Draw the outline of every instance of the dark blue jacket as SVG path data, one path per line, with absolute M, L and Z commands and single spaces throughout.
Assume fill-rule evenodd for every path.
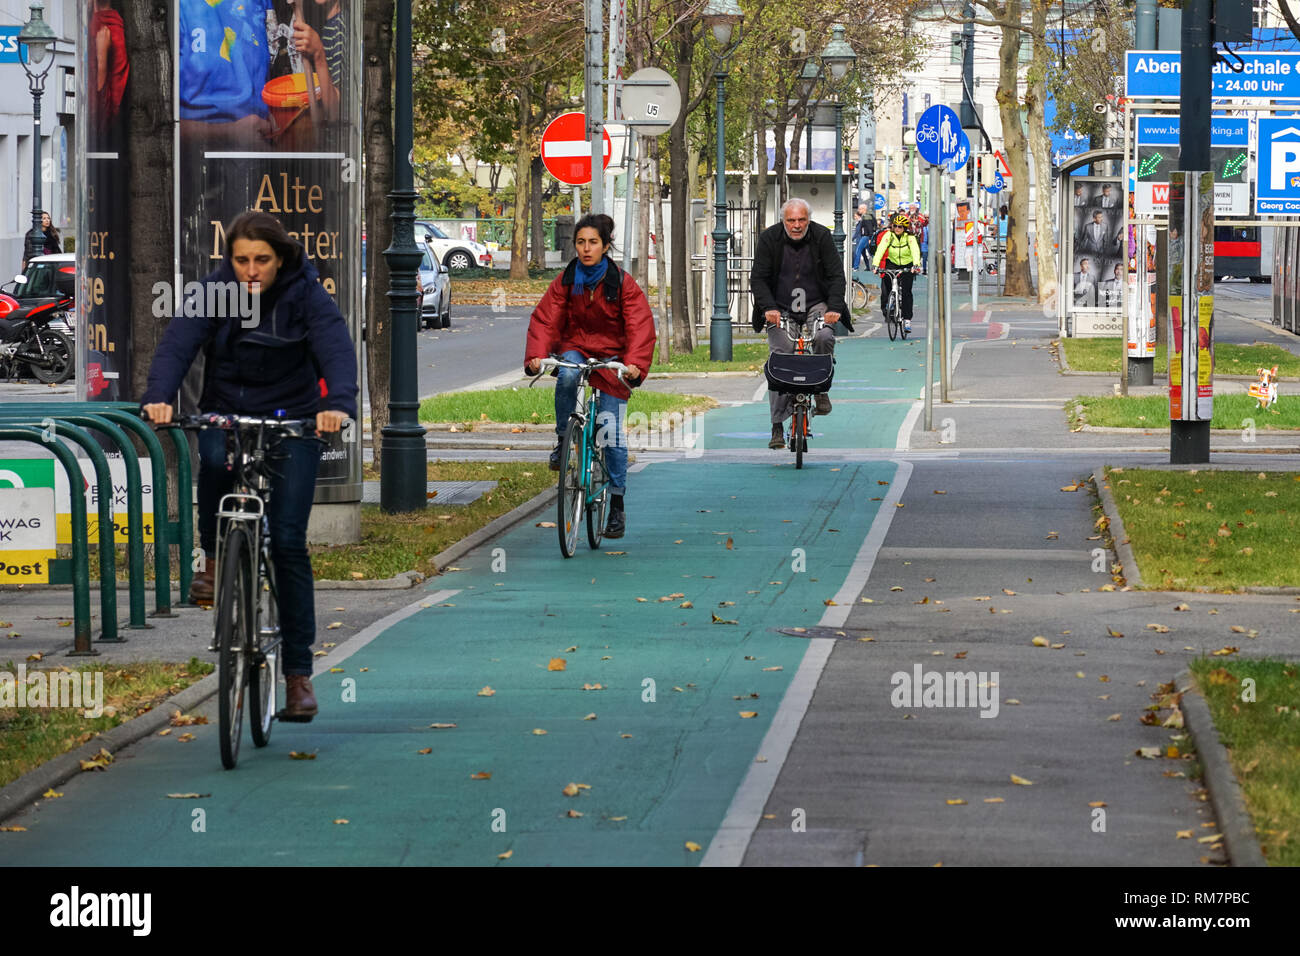
M 262 293 L 256 327 L 244 328 L 239 314 L 229 318 L 184 315 L 186 308 L 169 324 L 155 354 L 141 404 L 172 403 L 199 350 L 206 355 L 200 411 L 273 417 L 280 409 L 287 418 L 308 418 L 323 410 L 338 410 L 356 419 L 358 386 L 355 352 L 348 328 L 335 302 L 321 286 L 314 265 L 299 251 L 296 263 L 284 262 L 271 288 Z M 202 280 L 205 290 L 214 282 L 229 283 L 236 279 L 228 259 L 213 273 Z M 322 400 L 319 379 L 324 378 L 328 395 Z M 207 296 L 198 311 L 206 310 Z

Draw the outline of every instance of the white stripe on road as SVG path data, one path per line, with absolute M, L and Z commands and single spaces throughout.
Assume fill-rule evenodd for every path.
M 712 839 L 700 866 L 719 867 L 741 865 L 763 811 L 783 767 L 834 644 L 832 639 L 811 639 L 799 667 L 757 752 L 768 759 L 765 763 L 753 763 L 733 798 L 725 818 Z M 818 625 L 827 627 L 841 627 L 848 616 L 853 602 L 866 584 L 912 471 L 911 462 L 894 460 L 898 471 L 842 586 L 834 598 L 839 606 L 828 607 Z

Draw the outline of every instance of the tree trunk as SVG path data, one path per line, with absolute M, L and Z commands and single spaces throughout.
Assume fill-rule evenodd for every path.
M 1004 154 L 1012 173 L 1014 186 L 1009 204 L 1004 295 L 1031 298 L 1035 293 L 1029 258 L 1027 234 L 1029 189 L 1027 145 L 1021 122 L 1018 88 L 1018 58 L 1022 37 L 1017 25 L 1021 20 L 1022 0 L 1006 0 L 1005 19 L 1009 22 L 1001 28 L 1002 36 L 999 48 L 999 87 L 996 95 L 1003 130 Z
M 786 145 L 786 131 L 789 126 L 782 120 L 774 126 L 775 146 L 774 165 L 773 174 L 776 181 L 777 193 L 776 206 L 778 210 L 788 198 L 788 180 L 786 175 L 788 160 Z
M 769 185 L 766 152 L 766 126 L 760 113 L 755 140 L 756 151 L 753 158 L 756 168 L 756 198 L 758 209 L 757 219 L 753 231 L 755 237 L 762 232 L 766 224 L 765 220 Z M 754 251 L 752 245 L 748 253 L 752 256 Z
M 789 170 L 798 170 L 802 168 L 801 164 L 803 155 L 801 145 L 804 141 L 806 125 L 802 116 L 795 119 L 787 168 Z
M 667 244 L 671 261 L 671 288 L 684 290 L 688 279 L 689 254 L 688 235 L 690 200 L 687 166 L 689 155 L 686 139 L 686 111 L 682 110 L 669 132 L 670 195 L 676 211 L 671 221 L 671 242 L 660 246 L 660 255 Z M 690 21 L 683 20 L 672 28 L 676 34 L 676 74 L 681 102 L 685 104 L 690 102 L 690 82 L 694 43 Z M 680 347 L 690 339 L 686 326 L 690 319 L 687 313 L 685 294 L 673 295 L 671 304 L 674 347 Z
M 673 318 L 666 301 L 667 289 L 667 277 L 661 247 L 656 257 L 657 291 L 660 318 L 661 360 L 669 361 L 676 345 L 673 332 Z M 656 235 L 664 235 L 662 191 L 656 188 L 652 198 L 652 204 L 654 208 Z M 657 184 L 660 180 L 660 151 L 657 139 L 653 149 L 653 181 Z M 685 296 L 678 296 L 679 301 Z
M 649 289 L 649 259 L 651 224 L 650 216 L 651 195 L 658 192 L 659 184 L 651 181 L 650 152 L 657 147 L 658 138 L 640 136 L 636 161 L 638 165 L 637 186 L 638 191 L 637 210 L 637 242 L 634 248 L 636 256 L 636 279 L 643 289 Z
M 172 142 L 172 44 L 166 17 L 157 17 L 154 5 L 143 0 L 127 0 L 124 19 L 126 48 L 132 51 L 127 123 L 131 145 L 128 162 L 129 207 L 141 223 L 150 222 L 154 227 L 131 230 L 130 302 L 136 303 L 131 320 L 132 350 L 137 359 L 131 363 L 130 397 L 135 398 L 145 393 L 151 358 L 171 318 L 155 318 L 147 304 L 154 300 L 153 285 L 159 281 L 172 285 L 172 224 L 174 220 Z M 170 455 L 171 441 L 163 442 Z
M 532 158 L 530 184 L 531 232 L 529 267 L 539 269 L 545 268 L 546 260 L 542 197 L 544 165 L 540 154 Z
M 1044 106 L 1047 94 L 1045 65 L 1050 59 L 1050 52 L 1045 38 L 1046 28 L 1047 0 L 1031 0 L 1034 64 L 1030 71 L 1026 100 L 1031 149 L 1036 177 L 1035 221 L 1036 225 L 1035 244 L 1038 269 L 1038 302 L 1047 302 L 1057 294 L 1058 281 L 1052 227 L 1055 218 L 1052 209 L 1052 189 L 1051 144 L 1045 125 Z
M 374 468 L 380 468 L 382 430 L 389 422 L 391 332 L 388 263 L 382 253 L 392 243 L 392 222 L 388 196 L 393 187 L 392 59 L 394 0 L 366 0 L 363 30 L 363 139 L 365 154 L 364 209 L 366 240 L 366 292 L 363 306 L 366 317 L 366 372 L 370 411 Z
M 527 260 L 528 195 L 531 165 L 528 132 L 530 116 L 530 90 L 526 82 L 522 82 L 516 87 L 518 128 L 515 139 L 516 158 L 515 167 L 515 193 L 509 277 L 513 279 L 524 279 L 528 277 Z

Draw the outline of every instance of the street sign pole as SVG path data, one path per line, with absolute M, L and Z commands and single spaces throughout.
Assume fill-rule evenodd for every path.
M 1185 0 L 1182 21 L 1182 44 L 1180 77 L 1181 109 L 1179 169 L 1185 173 L 1181 178 L 1176 174 L 1170 190 L 1170 226 L 1175 225 L 1176 203 L 1181 207 L 1185 256 L 1179 262 L 1170 257 L 1170 315 L 1173 325 L 1168 346 L 1170 354 L 1170 464 L 1208 463 L 1210 459 L 1210 424 L 1213 392 L 1212 367 L 1200 368 L 1201 363 L 1212 364 L 1213 270 L 1213 174 L 1210 170 L 1210 126 L 1212 75 L 1211 0 Z M 1175 370 L 1180 364 L 1181 382 L 1175 386 Z
M 942 309 L 940 315 L 940 326 L 942 337 L 940 342 L 941 356 L 940 376 L 941 388 L 941 401 L 945 403 L 949 402 L 950 368 L 949 356 L 951 343 L 952 284 L 953 256 L 948 253 L 947 243 L 945 243 L 944 256 Z M 945 181 L 943 190 L 944 194 L 944 232 L 946 237 L 952 229 L 952 196 L 953 190 L 950 182 Z M 954 231 L 952 243 L 954 253 L 956 238 Z
M 927 297 L 927 316 L 925 378 L 923 394 L 924 400 L 924 428 L 927 432 L 933 430 L 933 363 L 938 291 L 940 281 L 938 267 L 940 259 L 939 250 L 942 244 L 942 232 L 935 227 L 941 226 L 937 200 L 939 193 L 939 170 L 937 165 L 931 164 L 929 171 L 929 215 L 931 225 L 929 275 L 929 286 Z
M 585 83 L 585 110 L 587 137 L 591 145 L 591 213 L 604 213 L 603 178 L 603 135 L 602 120 L 603 108 L 601 74 L 603 55 L 602 43 L 603 25 L 603 4 L 598 0 L 584 0 L 587 26 L 584 75 Z

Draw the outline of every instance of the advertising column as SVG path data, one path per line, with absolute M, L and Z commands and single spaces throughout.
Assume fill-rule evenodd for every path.
M 179 191 L 179 282 L 200 280 L 218 268 L 226 252 L 225 227 L 249 209 L 274 215 L 305 250 L 305 262 L 348 321 L 354 343 L 360 343 L 361 179 L 360 0 L 179 0 L 177 97 L 180 130 L 176 166 Z M 322 456 L 315 502 L 348 505 L 337 514 L 318 507 L 313 513 L 348 535 L 358 531 L 361 471 L 360 427 L 333 436 Z

